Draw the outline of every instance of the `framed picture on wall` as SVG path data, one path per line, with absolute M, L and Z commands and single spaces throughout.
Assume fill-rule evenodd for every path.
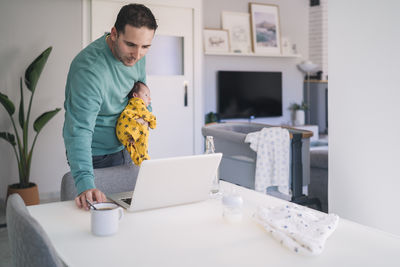
M 227 11 L 222 11 L 222 28 L 229 31 L 230 44 L 231 52 L 238 53 L 248 53 L 252 52 L 251 46 L 250 23 L 250 13 L 233 12 Z
M 205 52 L 221 52 L 221 53 L 230 51 L 229 38 L 229 34 L 228 30 L 215 29 L 205 28 L 203 32 L 204 44 L 204 48 Z
M 253 3 L 249 3 L 250 14 L 251 20 L 251 30 L 253 49 L 255 53 L 266 54 L 281 54 L 281 40 L 280 27 L 279 8 L 277 5 L 263 4 Z

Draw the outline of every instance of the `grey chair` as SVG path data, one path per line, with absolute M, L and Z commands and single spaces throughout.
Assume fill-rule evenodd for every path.
M 15 266 L 30 266 L 34 267 L 51 266 L 65 266 L 58 256 L 47 235 L 43 229 L 39 224 L 29 213 L 22 198 L 17 194 L 13 194 L 8 197 L 7 203 L 6 214 L 9 241 L 13 262 Z
M 139 169 L 140 168 L 135 165 L 131 163 L 127 164 L 113 167 L 96 169 L 94 171 L 96 188 L 97 188 L 107 195 L 107 194 L 111 194 L 129 191 L 132 191 L 134 188 Z M 61 193 L 60 197 L 61 201 L 72 200 L 77 196 L 77 192 L 75 186 L 74 180 L 70 172 L 68 172 L 63 176 L 61 184 Z

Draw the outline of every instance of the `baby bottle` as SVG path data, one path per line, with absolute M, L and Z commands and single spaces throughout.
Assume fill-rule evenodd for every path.
M 217 172 L 212 181 L 211 190 L 210 194 L 213 196 L 217 196 L 220 194 L 219 177 L 219 170 L 217 170 Z M 215 149 L 213 136 L 207 136 L 206 139 L 206 147 L 205 154 L 210 154 L 215 153 Z
M 242 213 L 242 209 L 243 201 L 242 197 L 238 194 L 234 192 L 227 194 L 223 196 L 222 200 L 223 208 L 223 218 L 229 223 L 237 223 L 242 221 L 243 214 Z

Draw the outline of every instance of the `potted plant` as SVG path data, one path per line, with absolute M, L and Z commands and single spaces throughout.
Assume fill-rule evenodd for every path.
M 219 116 L 218 114 L 213 112 L 210 112 L 205 115 L 205 124 L 213 123 L 221 121 L 219 120 Z
M 25 113 L 23 87 L 23 80 L 21 76 L 20 81 L 20 99 L 18 116 L 18 125 L 15 121 L 13 117 L 15 110 L 15 106 L 7 95 L 0 93 L 0 102 L 4 107 L 10 118 L 13 129 L 13 133 L 5 132 L 0 132 L 0 138 L 5 140 L 12 145 L 17 160 L 19 175 L 19 183 L 13 184 L 8 186 L 7 196 L 13 193 L 19 193 L 27 205 L 39 204 L 39 197 L 37 185 L 31 182 L 30 181 L 30 170 L 33 151 L 37 140 L 38 135 L 48 121 L 52 119 L 60 110 L 60 108 L 45 112 L 36 119 L 33 124 L 33 128 L 36 133 L 32 142 L 28 142 L 29 132 L 29 122 L 33 98 L 38 80 L 46 63 L 52 49 L 52 47 L 49 47 L 36 58 L 28 67 L 25 72 L 25 78 L 24 80 L 26 87 L 31 93 L 30 99 L 27 111 Z M 19 124 L 20 129 L 17 128 Z
M 289 108 L 287 109 L 291 110 L 291 120 L 293 125 L 304 125 L 305 123 L 305 111 L 308 110 L 308 105 L 303 101 L 301 104 L 295 103 L 290 104 Z

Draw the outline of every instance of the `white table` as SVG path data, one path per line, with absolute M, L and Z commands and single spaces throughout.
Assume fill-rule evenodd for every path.
M 308 267 L 317 266 L 400 266 L 400 237 L 388 234 L 341 218 L 338 227 L 328 240 L 322 254 L 318 256 L 304 256 L 296 254 L 282 246 L 251 218 L 258 205 L 263 204 L 274 206 L 285 203 L 285 201 L 223 182 L 222 187 L 234 186 L 244 199 L 244 218 L 241 224 L 226 224 L 222 217 L 222 206 L 219 200 L 214 199 L 199 203 L 136 213 L 126 213 L 117 234 L 110 237 L 95 237 L 90 232 L 90 213 L 76 208 L 73 201 L 52 203 L 28 207 L 29 211 L 45 229 L 61 258 L 70 266 L 198 266 L 275 266 L 304 266 Z

